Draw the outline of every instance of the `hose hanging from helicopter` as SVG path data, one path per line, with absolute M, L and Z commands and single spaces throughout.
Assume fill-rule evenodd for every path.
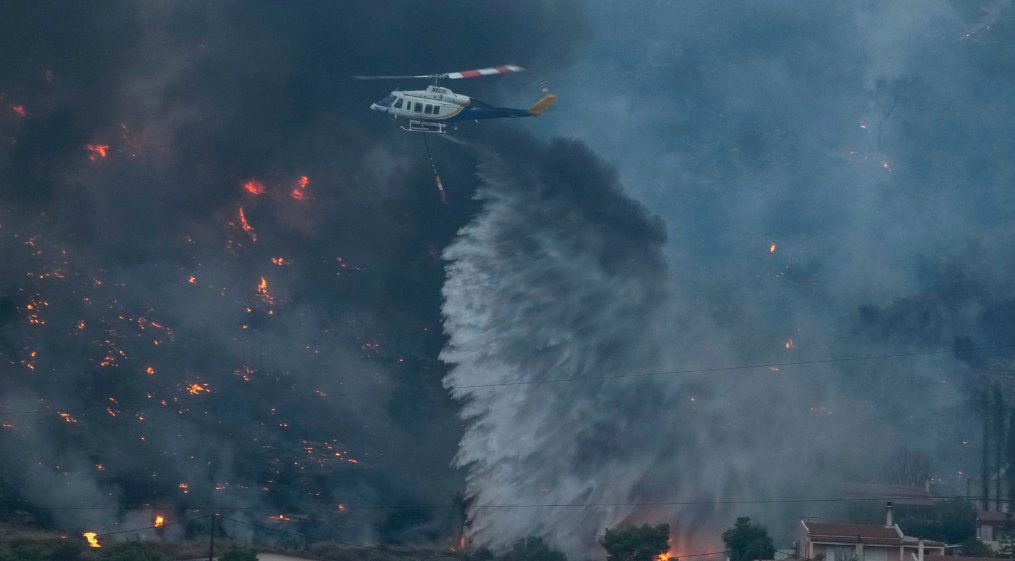
M 437 188 L 443 203 L 447 202 L 445 189 L 444 188 L 431 152 L 428 140 L 428 134 L 422 134 L 423 137 L 427 155 L 431 167 L 435 182 Z

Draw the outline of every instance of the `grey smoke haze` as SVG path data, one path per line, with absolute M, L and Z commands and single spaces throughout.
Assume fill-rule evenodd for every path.
M 76 424 L 51 414 L 5 415 L 0 433 L 0 499 L 69 530 L 127 528 L 158 508 L 175 516 L 192 507 L 241 505 L 308 514 L 311 521 L 281 526 L 316 536 L 362 541 L 451 541 L 458 514 L 447 506 L 464 485 L 472 497 L 470 534 L 476 544 L 502 545 L 530 532 L 547 535 L 573 553 L 588 553 L 602 528 L 629 522 L 672 522 L 680 552 L 708 545 L 735 514 L 754 514 L 783 535 L 798 515 L 823 514 L 816 506 L 491 509 L 482 505 L 827 496 L 839 480 L 880 479 L 887 456 L 901 445 L 929 453 L 943 493 L 957 490 L 978 456 L 967 391 L 979 380 L 1006 373 L 993 355 L 940 356 L 814 368 L 483 389 L 467 385 L 629 372 L 1011 343 L 1015 339 L 1012 234 L 1012 11 L 1007 2 L 959 3 L 529 2 L 214 3 L 11 4 L 0 22 L 0 346 L 3 411 L 50 409 L 71 412 Z M 514 62 L 533 70 L 527 77 L 463 84 L 462 91 L 505 106 L 536 96 L 535 81 L 547 76 L 562 99 L 541 121 L 463 130 L 460 137 L 478 148 L 434 143 L 450 203 L 438 199 L 419 142 L 365 108 L 398 84 L 358 83 L 344 76 L 452 70 Z M 113 511 L 49 511 L 53 504 L 109 506 Z M 302 175 L 310 180 L 301 201 L 289 195 Z M 265 184 L 263 196 L 242 190 L 250 178 Z M 189 384 L 207 384 L 211 393 L 189 394 Z M 104 159 L 85 145 L 109 145 Z M 239 207 L 258 238 L 243 230 Z M 264 276 L 272 301 L 256 290 Z
M 401 84 L 352 82 L 350 74 L 443 71 L 509 62 L 551 69 L 566 66 L 585 42 L 583 19 L 570 2 L 494 4 L 446 2 L 433 22 L 433 7 L 415 3 L 108 3 L 101 6 L 45 2 L 7 5 L 0 27 L 0 318 L 3 423 L 0 497 L 4 508 L 21 507 L 70 531 L 128 528 L 157 510 L 177 521 L 189 508 L 238 506 L 271 509 L 234 514 L 261 523 L 279 512 L 310 515 L 309 522 L 280 525 L 313 536 L 364 542 L 456 540 L 459 512 L 446 508 L 463 485 L 461 473 L 449 467 L 461 431 L 454 404 L 441 386 L 440 251 L 473 211 L 474 159 L 467 153 L 437 150 L 451 198 L 445 206 L 436 195 L 419 137 L 410 137 L 368 110 L 369 104 Z M 511 85 L 478 83 L 473 89 L 497 103 Z M 527 99 L 536 95 L 531 82 L 515 81 Z M 260 196 L 243 189 L 249 179 L 264 184 Z M 478 39 L 470 31 L 491 21 L 498 22 Z M 291 196 L 303 175 L 310 180 L 298 199 Z M 95 510 L 49 510 L 53 507 L 99 507 Z
M 665 254 L 665 274 L 650 252 L 631 257 L 639 266 L 602 275 L 592 259 L 612 227 L 582 207 L 550 205 L 535 194 L 483 196 L 484 209 L 450 249 L 444 308 L 451 343 L 443 356 L 456 366 L 445 382 L 464 400 L 462 416 L 470 422 L 459 453 L 478 503 L 536 503 L 755 500 L 834 496 L 837 481 L 885 481 L 889 456 L 902 446 L 929 453 L 940 493 L 964 493 L 965 475 L 978 468 L 977 432 L 970 399 L 981 381 L 1006 377 L 1005 354 L 941 355 L 895 360 L 623 381 L 455 390 L 476 382 L 531 380 L 604 373 L 774 362 L 1009 344 L 1015 339 L 1012 238 L 1013 14 L 1009 2 L 938 3 L 661 2 L 587 4 L 596 35 L 588 54 L 553 82 L 563 101 L 552 121 L 558 133 L 581 138 L 618 169 L 624 189 L 664 221 L 669 239 L 641 242 Z M 476 541 L 499 543 L 539 529 L 577 554 L 595 551 L 590 537 L 621 523 L 667 521 L 675 526 L 677 551 L 710 551 L 735 515 L 755 515 L 785 539 L 798 516 L 835 514 L 825 505 L 572 509 L 472 509 Z M 486 192 L 539 190 L 537 179 L 488 172 Z M 644 313 L 626 315 L 585 303 L 579 285 L 600 299 Z M 649 302 L 636 299 L 630 286 L 652 287 Z M 578 215 L 584 227 L 560 231 Z M 545 283 L 554 283 L 557 298 L 545 297 Z M 572 340 L 571 353 L 548 351 Z M 561 218 L 545 218 L 548 206 Z

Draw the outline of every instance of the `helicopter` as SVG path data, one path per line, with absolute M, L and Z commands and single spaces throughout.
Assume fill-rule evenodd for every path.
M 556 95 L 549 93 L 547 87 L 543 88 L 543 97 L 527 109 L 496 107 L 466 95 L 455 93 L 450 89 L 439 85 L 440 80 L 450 80 L 507 74 L 525 71 L 522 67 L 515 65 L 504 65 L 493 67 L 448 73 L 407 76 L 353 76 L 353 78 L 363 80 L 398 79 L 431 79 L 434 83 L 423 90 L 393 91 L 383 99 L 371 104 L 370 110 L 391 114 L 396 120 L 401 117 L 407 119 L 407 126 L 400 126 L 404 131 L 445 134 L 449 123 L 508 118 L 537 117 L 545 112 L 557 99 Z

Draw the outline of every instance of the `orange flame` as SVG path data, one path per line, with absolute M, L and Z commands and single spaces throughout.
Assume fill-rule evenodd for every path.
M 89 548 L 102 548 L 98 540 L 98 534 L 94 532 L 85 532 L 81 535 L 87 540 Z
M 257 294 L 268 304 L 274 303 L 274 299 L 269 292 L 268 288 L 268 284 L 265 277 L 261 275 L 260 281 L 257 287 Z
M 790 338 L 784 344 L 785 349 L 793 349 L 795 345 L 793 340 L 794 339 Z
M 66 412 L 59 412 L 58 415 L 62 417 L 67 423 L 77 423 L 77 420 L 68 413 Z
M 193 395 L 198 395 L 202 393 L 210 393 L 210 389 L 208 384 L 203 384 L 195 383 L 188 386 L 188 392 Z
M 163 516 L 159 514 L 156 514 L 154 521 L 154 527 L 157 528 L 164 526 L 165 520 Z
M 92 161 L 96 161 L 99 159 L 106 158 L 108 154 L 109 145 L 99 144 L 87 144 L 85 147 L 89 154 L 89 159 Z
M 244 210 L 242 206 L 238 206 L 238 215 L 240 220 L 240 224 L 243 231 L 247 233 L 250 237 L 252 242 L 256 242 L 257 238 L 255 231 L 246 218 Z
M 194 275 L 190 275 L 188 278 L 188 283 L 194 285 L 196 284 L 196 276 Z
M 774 242 L 770 244 L 769 251 L 771 253 L 775 253 L 777 248 L 776 242 L 775 244 Z
M 285 264 L 285 259 L 282 257 L 272 257 L 272 263 L 277 266 L 284 266 Z
M 243 184 L 243 188 L 249 193 L 256 196 L 262 195 L 265 191 L 265 187 L 262 183 L 252 179 L 247 181 Z

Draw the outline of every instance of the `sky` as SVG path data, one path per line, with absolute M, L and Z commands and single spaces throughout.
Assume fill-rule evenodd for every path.
M 911 449 L 928 454 L 940 492 L 961 492 L 979 457 L 974 401 L 984 383 L 1005 383 L 1011 353 L 999 348 L 1015 340 L 1012 234 L 1012 9 L 1008 2 L 856 3 L 645 1 L 627 3 L 525 0 L 508 5 L 482 2 L 214 3 L 112 2 L 104 8 L 56 3 L 13 6 L 0 27 L 0 245 L 6 265 L 0 272 L 1 501 L 68 531 L 106 531 L 145 526 L 157 511 L 177 522 L 218 507 L 247 522 L 350 542 L 457 544 L 462 527 L 472 545 L 502 547 L 523 535 L 543 535 L 574 556 L 594 556 L 603 529 L 629 523 L 669 522 L 677 553 L 718 545 L 717 535 L 738 515 L 751 514 L 785 538 L 799 516 L 836 514 L 815 504 L 717 505 L 713 502 L 826 497 L 843 481 L 883 481 L 893 453 Z M 540 119 L 474 125 L 429 141 L 446 193 L 438 193 L 422 141 L 367 107 L 390 91 L 417 83 L 354 81 L 351 75 L 441 72 L 519 63 L 526 74 L 446 84 L 495 105 L 526 107 L 545 79 L 560 100 Z M 718 371 L 722 367 L 928 352 L 900 358 Z M 163 537 L 183 536 L 194 524 L 165 528 Z M 653 376 L 627 375 L 691 369 L 709 372 Z

